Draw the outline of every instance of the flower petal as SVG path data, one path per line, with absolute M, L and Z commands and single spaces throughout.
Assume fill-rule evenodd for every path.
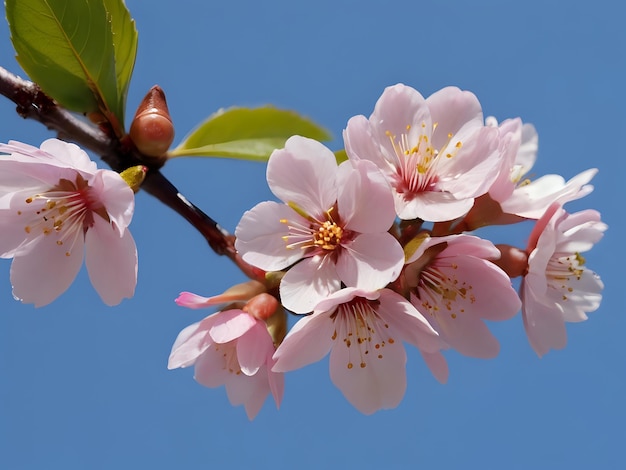
M 309 225 L 307 221 L 297 214 L 289 206 L 270 201 L 260 203 L 249 211 L 245 212 L 238 225 L 235 232 L 236 239 L 235 246 L 245 261 L 259 268 L 269 271 L 275 271 L 284 269 L 302 258 L 304 253 L 301 249 L 288 248 L 285 238 L 289 233 L 288 226 L 284 221 Z
M 348 287 L 357 287 L 366 290 L 374 290 L 382 288 L 397 278 L 401 271 L 404 264 L 404 253 L 402 247 L 392 235 L 386 232 L 380 233 L 366 233 L 358 235 L 353 241 L 341 247 L 336 266 L 339 277 Z
M 328 353 L 333 343 L 334 324 L 329 315 L 325 313 L 315 313 L 315 314 L 301 318 L 291 329 L 274 354 L 275 363 L 272 369 L 275 372 L 285 372 L 295 370 L 320 360 Z
M 341 282 L 337 273 L 335 265 L 327 256 L 320 255 L 310 258 L 306 258 L 287 271 L 280 284 L 280 295 L 283 306 L 295 313 L 306 313 L 311 312 L 317 303 L 330 294 L 339 290 L 341 286 Z
M 343 343 L 334 345 L 330 355 L 330 375 L 333 382 L 342 392 L 348 401 L 360 411 L 365 414 L 371 414 L 381 409 L 395 408 L 403 398 L 406 388 L 406 354 L 402 342 L 398 341 L 393 343 L 386 343 L 384 349 L 377 352 L 377 357 L 368 361 L 364 368 L 365 363 L 355 363 L 351 353 L 350 347 Z
M 270 157 L 267 169 L 267 180 L 271 190 L 277 197 L 286 203 L 294 203 L 308 214 L 320 219 L 334 205 L 337 198 L 336 178 L 337 170 L 337 164 L 334 154 L 322 144 L 312 139 L 297 136 L 293 136 L 287 140 L 284 149 L 274 151 Z
M 13 295 L 26 303 L 34 303 L 36 307 L 47 305 L 68 289 L 78 273 L 82 264 L 84 252 L 84 239 L 82 233 L 72 233 L 73 238 L 66 238 L 63 245 L 57 245 L 58 239 L 52 236 L 41 236 L 36 243 L 32 244 L 30 249 L 27 253 L 14 257 L 11 267 L 11 280 L 13 287 Z
M 118 230 L 96 215 L 94 219 L 94 225 L 87 232 L 85 236 L 86 248 L 86 265 L 91 282 L 105 304 L 111 306 L 119 304 L 125 298 L 131 298 L 134 294 L 137 278 L 138 263 L 136 246 L 133 237 L 127 229 L 120 238 Z
M 217 343 L 227 343 L 242 336 L 252 328 L 258 322 L 252 316 L 238 309 L 217 312 L 216 319 L 209 331 L 211 338 Z
M 273 341 L 263 321 L 257 321 L 245 334 L 241 336 L 237 342 L 237 355 L 241 370 L 245 375 L 250 376 L 256 374 L 259 370 L 271 357 L 274 351 Z
M 215 315 L 211 315 L 200 322 L 195 323 L 183 329 L 178 335 L 172 347 L 168 362 L 168 369 L 173 369 L 183 367 L 187 367 L 195 363 L 197 359 L 212 343 L 210 336 L 208 335 L 208 331 L 215 320 Z
M 345 162 L 340 165 L 338 173 L 338 183 L 339 193 L 337 202 L 339 215 L 345 228 L 361 233 L 368 233 L 383 232 L 389 230 L 394 221 L 396 216 L 392 191 L 386 179 L 377 167 L 371 162 L 364 160 L 351 161 Z

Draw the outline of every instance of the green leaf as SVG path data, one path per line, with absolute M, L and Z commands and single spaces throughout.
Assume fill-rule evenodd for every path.
M 293 135 L 300 135 L 322 141 L 331 139 L 330 134 L 323 128 L 306 118 L 293 111 L 282 110 L 269 106 L 258 108 L 232 108 L 216 112 L 188 135 L 179 146 L 169 152 L 167 156 L 211 156 L 266 161 L 274 149 L 283 147 L 286 140 Z
M 339 164 L 349 159 L 346 152 L 345 149 L 341 149 L 334 152 L 337 163 Z
M 138 35 L 135 23 L 130 14 L 123 0 L 104 0 L 104 4 L 105 8 L 108 13 L 111 26 L 112 35 L 115 57 L 115 62 L 117 89 L 118 98 L 122 112 L 125 110 L 127 93 L 134 67 L 136 56 L 138 40 Z M 117 116 L 123 127 L 123 113 Z
M 135 57 L 137 37 L 132 20 L 121 0 L 6 0 L 6 13 L 18 61 L 30 78 L 41 87 L 43 91 L 69 110 L 85 113 L 99 111 L 112 121 L 117 131 L 123 130 L 123 116 L 126 92 Z

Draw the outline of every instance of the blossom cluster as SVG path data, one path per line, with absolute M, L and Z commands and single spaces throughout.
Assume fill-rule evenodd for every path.
M 182 366 L 181 345 L 193 344 L 194 356 L 184 355 L 185 365 L 195 364 L 197 380 L 207 385 L 206 377 L 219 377 L 226 369 L 247 379 L 246 391 L 258 387 L 245 406 L 252 419 L 259 395 L 266 396 L 271 391 L 278 406 L 281 395 L 268 385 L 277 375 L 317 361 L 330 353 L 330 378 L 352 405 L 365 414 L 397 406 L 406 392 L 405 342 L 417 348 L 435 378 L 445 384 L 450 373 L 442 350 L 453 349 L 466 356 L 491 359 L 499 353 L 499 343 L 485 322 L 511 319 L 521 310 L 528 340 L 539 357 L 566 344 L 565 322 L 578 322 L 599 306 L 603 284 L 597 275 L 585 267 L 582 254 L 599 241 L 606 227 L 595 210 L 568 214 L 562 206 L 589 193 L 595 169 L 584 171 L 567 182 L 560 175 L 547 175 L 532 181 L 526 178 L 536 159 L 539 139 L 533 126 L 517 118 L 498 123 L 493 117 L 484 118 L 480 103 L 473 93 L 449 86 L 426 98 L 411 87 L 400 84 L 385 89 L 370 117 L 356 116 L 349 120 L 343 134 L 348 160 L 338 164 L 333 152 L 317 141 L 295 135 L 271 155 L 267 168 L 268 186 L 279 201 L 262 202 L 244 214 L 236 230 L 236 247 L 244 261 L 266 272 L 268 291 L 277 280 L 281 305 L 270 318 L 284 318 L 283 308 L 301 317 L 286 335 L 273 335 L 275 350 L 271 357 L 263 345 L 266 369 L 252 374 L 240 349 L 248 334 L 246 327 L 228 344 L 216 337 L 217 327 L 205 325 L 231 322 L 232 310 L 224 309 L 190 328 L 204 337 L 201 341 L 184 330 L 176 341 L 169 367 Z M 472 233 L 483 226 L 514 223 L 526 220 L 537 220 L 525 248 L 497 245 Z M 219 362 L 208 359 L 220 348 L 236 348 L 238 362 L 229 354 Z M 252 290 L 237 301 L 254 305 L 259 294 Z M 519 294 L 511 282 L 521 276 Z M 232 385 L 228 392 L 234 404 Z
M 194 367 L 196 381 L 210 388 L 224 385 L 232 405 L 243 405 L 250 420 L 256 416 L 270 393 L 278 407 L 284 394 L 284 374 L 329 356 L 330 378 L 354 407 L 366 414 L 398 406 L 406 391 L 406 343 L 416 348 L 435 378 L 445 384 L 450 373 L 443 351 L 452 349 L 463 355 L 478 358 L 495 358 L 501 346 L 485 322 L 509 320 L 520 312 L 530 345 L 539 356 L 566 346 L 566 322 L 580 322 L 600 306 L 603 283 L 585 264 L 583 253 L 591 249 L 607 228 L 595 210 L 568 213 L 563 205 L 589 194 L 595 169 L 586 170 L 568 181 L 556 174 L 531 180 L 527 177 L 536 159 L 539 141 L 534 127 L 516 118 L 500 122 L 484 115 L 475 94 L 449 86 L 426 98 L 409 86 L 398 84 L 385 89 L 370 116 L 352 116 L 343 133 L 347 160 L 338 163 L 338 157 L 320 142 L 296 135 L 271 154 L 267 166 L 267 183 L 278 200 L 261 202 L 243 215 L 235 231 L 237 254 L 260 276 L 211 298 L 183 291 L 175 303 L 192 309 L 220 306 L 218 311 L 181 331 L 172 348 L 168 368 Z M 0 257 L 12 258 L 11 280 L 15 297 L 40 307 L 52 301 L 68 288 L 85 258 L 90 280 L 105 303 L 112 305 L 133 294 L 137 275 L 137 252 L 128 228 L 133 212 L 133 192 L 125 180 L 111 170 L 99 170 L 78 147 L 52 138 L 37 148 L 14 142 L 0 144 L 0 148 Z M 481 227 L 535 220 L 526 248 L 494 243 L 475 234 Z M 288 332 L 288 312 L 298 319 Z M 520 277 L 517 290 L 512 282 Z

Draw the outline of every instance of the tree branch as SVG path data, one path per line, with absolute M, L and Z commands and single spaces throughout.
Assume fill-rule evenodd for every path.
M 220 255 L 225 255 L 232 259 L 249 277 L 258 278 L 259 274 L 238 257 L 234 245 L 234 237 L 224 230 L 210 217 L 186 199 L 176 188 L 159 170 L 165 161 L 141 155 L 128 139 L 119 139 L 106 132 L 106 128 L 99 128 L 64 109 L 44 93 L 35 83 L 21 78 L 0 67 L 0 93 L 15 103 L 17 113 L 24 118 L 38 121 L 57 134 L 61 139 L 75 142 L 99 155 L 113 170 L 120 172 L 127 168 L 137 165 L 143 165 L 148 167 L 147 177 L 142 185 L 143 189 L 183 217 L 197 230 L 201 233 L 215 252 Z

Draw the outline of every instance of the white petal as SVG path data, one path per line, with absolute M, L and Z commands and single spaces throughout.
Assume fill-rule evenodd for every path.
M 280 286 L 280 293 L 282 304 L 289 310 L 296 313 L 307 313 L 312 311 L 317 303 L 330 294 L 339 290 L 342 285 L 336 271 L 335 264 L 331 261 L 329 256 L 318 256 L 305 259 L 291 268 L 282 279 Z

